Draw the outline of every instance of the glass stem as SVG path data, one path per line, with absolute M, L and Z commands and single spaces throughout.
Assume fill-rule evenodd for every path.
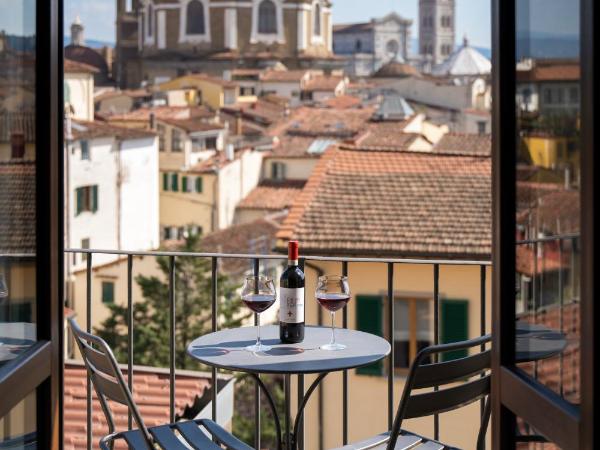
M 258 313 L 256 317 L 257 319 L 257 341 L 256 343 L 257 347 L 260 347 L 261 343 L 260 332 L 260 314 Z
M 331 323 L 332 333 L 331 340 L 330 344 L 333 345 L 336 343 L 335 336 L 335 332 L 334 319 L 335 313 L 333 312 L 331 312 Z

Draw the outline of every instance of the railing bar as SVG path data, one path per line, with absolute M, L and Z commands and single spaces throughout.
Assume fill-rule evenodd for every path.
M 342 375 L 343 379 L 343 446 L 348 444 L 348 399 L 348 371 L 344 370 Z M 343 328 L 348 328 L 348 309 L 343 307 Z M 342 261 L 342 275 L 346 277 L 348 276 L 348 261 Z
M 304 439 L 305 435 L 304 418 L 304 414 L 302 414 L 299 421 L 297 429 L 297 436 L 294 436 L 297 450 L 304 450 Z M 304 397 L 305 385 L 304 375 L 300 374 L 297 378 L 297 407 L 300 408 Z M 299 258 L 299 268 L 305 273 L 305 262 L 304 258 Z M 304 303 L 306 309 L 306 288 L 304 294 Z M 319 312 L 322 308 L 318 308 Z
M 176 328 L 175 316 L 175 256 L 169 256 L 169 289 L 170 333 L 170 373 L 169 371 L 170 390 L 169 415 L 171 423 L 175 422 L 175 340 L 175 326 Z
M 565 233 L 567 234 L 555 235 L 532 239 L 519 240 L 515 242 L 518 245 L 530 244 L 544 242 L 560 241 L 562 240 L 578 238 L 580 234 L 576 233 Z
M 559 239 L 558 254 L 559 267 L 558 276 L 559 304 L 559 330 L 562 334 L 563 330 L 564 321 L 563 312 L 564 305 L 563 278 L 563 241 Z M 559 377 L 560 381 L 559 386 L 559 393 L 562 398 L 564 394 L 563 375 L 563 352 L 560 352 L 559 357 Z
M 532 280 L 533 280 L 532 290 L 533 296 L 533 315 L 534 323 L 537 324 L 537 316 L 538 312 L 537 310 L 538 306 L 537 302 L 538 290 L 537 282 L 538 284 L 538 241 L 533 242 L 533 255 L 534 259 L 533 264 L 534 267 Z M 533 362 L 534 370 L 534 379 L 537 379 L 538 369 L 538 365 L 537 360 Z
M 68 253 L 84 253 L 88 254 L 92 253 L 103 254 L 120 255 L 124 256 L 129 255 L 135 256 L 194 257 L 210 258 L 214 257 L 226 259 L 250 259 L 257 258 L 263 260 L 287 260 L 287 255 L 275 254 L 253 254 L 219 253 L 185 252 L 161 251 L 137 251 L 94 249 L 84 249 L 72 248 L 63 250 Z M 409 264 L 428 265 L 436 264 L 443 265 L 470 266 L 478 266 L 482 265 L 491 266 L 491 261 L 483 260 L 456 260 L 434 259 L 387 258 L 352 257 L 336 256 L 305 256 L 306 261 L 344 262 L 351 263 L 355 262 Z
M 285 444 L 286 450 L 291 450 L 291 413 L 290 406 L 291 394 L 290 390 L 291 376 L 287 373 L 284 377 L 285 406 Z
M 439 332 L 439 312 L 440 308 L 439 295 L 439 265 L 434 263 L 433 269 L 434 287 L 433 291 L 434 303 L 434 344 L 437 345 L 440 343 Z M 439 415 L 435 413 L 434 418 L 434 439 L 439 441 Z M 439 362 L 439 355 L 435 353 L 434 358 L 435 362 Z M 434 390 L 436 391 L 440 388 L 438 386 L 434 386 Z
M 93 255 L 91 254 L 87 254 L 86 265 L 86 331 L 91 334 L 92 320 L 92 314 L 91 310 L 92 304 L 92 259 Z M 91 381 L 90 377 L 86 377 L 86 408 L 87 414 L 86 421 L 87 443 L 87 450 L 92 450 L 92 402 Z
M 480 266 L 480 336 L 484 336 L 486 333 L 486 280 L 487 270 L 485 266 Z M 481 425 L 483 422 L 483 418 L 485 406 L 485 398 L 482 398 L 480 402 L 480 411 Z M 485 351 L 485 344 L 483 344 L 479 347 L 481 352 Z M 486 376 L 482 372 L 481 377 Z
M 392 429 L 394 414 L 394 372 L 395 368 L 394 351 L 394 305 L 394 263 L 388 263 L 387 282 L 388 312 L 388 325 L 389 341 L 391 348 L 389 357 L 388 380 L 388 429 Z
M 218 329 L 218 305 L 217 301 L 218 293 L 218 286 L 217 282 L 218 278 L 218 258 L 212 256 L 211 261 L 211 312 L 212 310 L 211 326 L 212 332 L 216 332 Z M 216 366 L 211 368 L 212 375 L 211 379 L 213 388 L 212 393 L 211 406 L 212 420 L 217 423 L 218 417 L 217 418 L 218 410 L 217 412 L 218 387 L 217 370 Z
M 133 394 L 133 312 L 132 289 L 132 281 L 133 259 L 133 255 L 127 255 L 127 298 L 128 330 L 128 386 L 131 393 Z M 132 429 L 133 422 L 131 410 L 128 409 L 128 430 Z
M 260 387 L 258 381 L 255 384 L 255 405 L 254 403 L 255 411 L 255 429 L 254 433 L 255 441 L 255 448 L 260 450 L 261 446 L 261 423 L 260 416 L 261 408 Z M 260 274 L 260 259 L 254 257 L 253 262 L 253 275 L 257 278 Z M 254 325 L 258 327 L 258 314 L 254 313 Z M 255 283 L 255 294 L 259 293 L 258 292 L 258 285 L 259 284 Z M 257 374 L 257 378 L 261 376 Z

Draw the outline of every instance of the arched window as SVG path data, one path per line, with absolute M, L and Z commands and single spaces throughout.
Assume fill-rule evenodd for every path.
M 200 35 L 205 34 L 205 24 L 204 7 L 202 3 L 198 0 L 192 0 L 187 4 L 186 19 L 186 33 L 190 35 Z
M 148 35 L 150 38 L 153 34 L 153 8 L 152 4 L 148 4 L 147 9 L 147 27 Z
M 357 39 L 355 43 L 355 48 L 356 52 L 360 52 L 362 49 L 362 43 L 360 39 Z
M 321 35 L 321 8 L 319 4 L 317 3 L 314 8 L 314 35 L 319 36 Z
M 265 34 L 273 34 L 277 33 L 276 8 L 275 3 L 271 0 L 263 0 L 260 4 L 258 13 L 259 15 L 258 32 Z

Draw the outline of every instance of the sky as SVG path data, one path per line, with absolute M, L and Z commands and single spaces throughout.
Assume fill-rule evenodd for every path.
M 78 14 L 86 28 L 86 38 L 114 42 L 115 0 L 65 0 L 65 34 L 69 36 L 69 26 Z M 373 17 L 380 17 L 394 11 L 404 17 L 415 20 L 418 12 L 418 0 L 333 0 L 333 15 L 334 23 L 342 23 L 366 21 Z M 490 0 L 456 0 L 457 8 L 457 41 L 461 42 L 465 33 L 473 45 L 490 48 L 491 35 Z M 413 37 L 418 37 L 418 28 L 415 21 L 412 30 Z M 8 0 L 0 0 L 1 3 Z

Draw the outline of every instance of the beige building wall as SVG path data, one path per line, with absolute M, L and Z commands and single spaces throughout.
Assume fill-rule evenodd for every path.
M 91 122 L 94 118 L 94 84 L 93 75 L 88 73 L 71 73 L 67 72 L 64 76 L 65 88 L 69 92 L 68 102 L 71 106 L 74 112 L 72 118 Z
M 349 442 L 361 440 L 387 430 L 387 370 L 384 363 L 384 376 L 357 375 L 354 370 L 349 371 Z M 479 266 L 467 267 L 440 266 L 440 299 L 468 299 L 469 337 L 480 336 L 480 305 Z M 372 294 L 385 296 L 387 291 L 387 264 L 350 263 L 349 268 L 349 280 L 352 296 L 348 306 L 348 323 L 351 328 L 356 328 L 356 295 Z M 454 412 L 443 414 L 440 418 L 440 439 L 445 443 L 466 449 L 474 449 L 479 425 L 479 402 Z M 323 424 L 324 448 L 335 448 L 342 445 L 342 373 L 335 373 L 327 376 L 323 383 Z M 432 296 L 433 286 L 433 267 L 429 265 L 396 265 L 394 272 L 395 297 L 426 295 Z M 307 408 L 305 427 L 307 449 L 318 449 L 318 393 L 314 394 Z M 311 268 L 306 270 L 306 324 L 316 324 L 319 307 L 314 297 L 317 273 Z M 433 437 L 433 418 L 407 420 L 402 428 Z M 396 368 L 396 379 L 394 391 L 394 412 L 397 407 L 404 384 L 406 372 Z M 490 331 L 491 270 L 487 269 L 487 316 L 486 331 Z M 318 263 L 325 274 L 341 274 L 341 263 Z M 342 326 L 342 313 L 336 313 L 336 326 Z M 327 311 L 322 311 L 323 323 L 329 323 Z M 305 380 L 306 389 L 315 378 L 311 376 Z M 387 305 L 384 300 L 383 324 L 388 320 L 385 314 Z M 291 392 L 296 392 L 295 376 Z M 297 410 L 294 403 L 292 411 Z
M 264 158 L 263 167 L 263 178 L 270 179 L 272 174 L 272 164 L 277 163 L 285 164 L 286 168 L 286 179 L 292 179 L 307 180 L 310 176 L 315 166 L 319 160 L 318 158 L 295 158 L 273 157 Z
M 216 177 L 214 174 L 208 174 L 196 175 L 185 172 L 177 172 L 179 175 L 179 192 L 165 191 L 162 185 L 162 172 L 161 176 L 160 207 L 160 221 L 161 227 L 167 226 L 176 227 L 185 227 L 189 225 L 196 225 L 202 227 L 203 234 L 214 231 L 216 224 L 216 199 L 215 201 Z M 182 177 L 187 175 L 192 189 L 195 189 L 195 177 L 202 177 L 202 193 L 190 192 L 181 192 Z

